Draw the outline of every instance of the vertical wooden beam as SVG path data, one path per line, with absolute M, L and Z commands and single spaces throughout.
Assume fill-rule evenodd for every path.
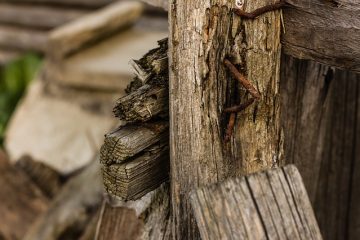
M 225 0 L 172 0 L 170 8 L 170 128 L 172 213 L 173 217 L 173 238 L 178 239 L 194 239 L 199 237 L 189 200 L 189 191 L 204 184 L 220 181 L 230 176 L 245 174 L 278 165 L 282 156 L 282 136 L 280 128 L 279 88 L 280 38 L 280 11 L 268 13 L 254 20 L 242 20 L 231 12 L 236 2 Z M 225 58 L 230 58 L 261 94 L 261 99 L 241 113 L 237 117 L 233 135 L 227 144 L 223 140 L 229 115 L 222 112 L 224 108 L 245 101 L 251 97 L 231 76 L 223 64 Z M 253 0 L 255 1 L 245 1 L 244 10 L 250 11 L 276 1 Z

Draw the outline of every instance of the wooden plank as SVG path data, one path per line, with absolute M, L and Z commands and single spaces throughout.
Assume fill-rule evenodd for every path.
M 123 2 L 121 1 L 110 5 L 105 8 L 85 16 L 57 29 L 50 33 L 49 42 L 49 47 L 48 56 L 53 60 L 59 60 L 68 55 L 75 52 L 77 50 L 97 41 L 114 33 L 120 29 L 128 26 L 135 22 L 140 16 L 143 10 L 143 6 L 141 3 L 134 1 L 127 1 Z
M 285 158 L 287 162 L 295 164 L 304 178 L 304 182 L 314 209 L 320 228 L 325 239 L 354 239 L 358 236 L 360 219 L 358 214 L 360 206 L 358 202 L 360 195 L 356 187 L 356 183 L 359 175 L 359 167 L 360 158 L 356 151 L 360 148 L 359 131 L 360 93 L 359 74 L 352 73 L 336 69 L 311 61 L 299 60 L 285 55 L 282 61 L 281 86 L 283 127 L 285 138 Z
M 101 205 L 103 189 L 101 182 L 101 176 L 98 156 L 90 165 L 85 168 L 82 172 L 68 181 L 54 199 L 51 204 L 48 211 L 41 215 L 34 223 L 34 224 L 23 239 L 28 240 L 39 240 L 58 239 L 62 237 L 69 240 L 71 235 L 74 238 L 80 235 L 83 231 L 96 210 Z
M 220 181 L 228 177 L 254 172 L 281 164 L 282 150 L 282 138 L 280 126 L 279 76 L 280 60 L 280 38 L 281 24 L 279 11 L 269 12 L 252 21 L 244 20 L 232 13 L 236 1 L 221 0 L 181 1 L 174 0 L 171 5 L 169 50 L 170 80 L 170 144 L 173 220 L 176 224 L 173 232 L 175 239 L 185 238 L 194 239 L 198 236 L 192 215 L 190 203 L 186 196 L 188 192 L 200 185 Z M 247 91 L 238 84 L 224 64 L 225 56 L 233 61 L 239 70 L 244 73 L 251 83 L 261 93 L 261 99 L 237 115 L 223 113 L 224 108 L 248 101 L 251 97 Z M 245 1 L 244 10 L 249 11 L 277 1 L 256 1 Z M 231 122 L 235 121 L 233 132 L 228 142 L 224 142 L 227 126 L 231 117 Z
M 128 240 L 139 239 L 156 240 L 160 239 L 169 240 L 171 239 L 169 234 L 171 226 L 169 217 L 170 211 L 169 204 L 170 206 L 169 185 L 164 183 L 163 185 L 136 201 L 123 202 L 110 196 L 103 204 L 99 220 L 95 239 L 98 240 L 117 239 L 120 235 L 122 239 L 130 239 Z
M 358 72 L 360 72 L 360 45 L 358 44 L 360 37 L 360 21 L 359 17 L 360 13 L 360 3 L 356 0 L 340 0 L 332 1 L 312 0 L 308 1 L 289 0 L 285 1 L 291 6 L 284 9 L 285 32 L 282 39 L 285 53 L 289 54 L 298 58 L 307 59 L 311 59 L 326 64 L 339 67 Z
M 24 26 L 28 27 L 48 29 L 54 28 L 64 24 L 70 21 L 80 17 L 89 12 L 90 11 L 79 9 L 73 9 L 56 7 L 42 6 L 36 6 L 4 3 L 0 2 L 0 22 L 3 24 L 11 24 Z
M 145 150 L 135 158 L 121 164 L 113 164 L 109 166 L 102 166 L 103 178 L 106 191 L 113 195 L 120 197 L 123 201 L 136 200 L 142 197 L 149 192 L 153 191 L 155 189 L 168 179 L 169 165 L 169 150 L 167 140 L 165 143 L 157 144 L 150 147 Z
M 107 165 L 117 163 L 121 163 L 129 159 L 139 153 L 143 151 L 154 144 L 164 141 L 168 138 L 168 123 L 164 121 L 157 122 L 145 123 L 141 126 L 135 125 L 128 125 L 121 127 L 113 132 L 106 134 L 103 146 L 101 148 L 101 158 L 100 160 L 102 164 Z
M 49 203 L 48 199 L 42 192 L 28 177 L 25 173 L 11 165 L 3 152 L 0 151 L 0 208 L 1 219 L 0 220 L 0 239 L 22 239 L 37 217 L 47 210 Z
M 19 27 L 0 25 L 0 47 L 7 49 L 13 49 L 31 51 L 41 52 L 45 52 L 47 45 L 47 32 L 43 31 Z
M 33 4 L 40 4 L 59 5 L 72 6 L 77 6 L 95 8 L 101 7 L 113 2 L 115 1 L 113 0 L 1 0 L 1 2 L 16 3 L 16 4 L 20 3 Z
M 266 239 L 322 239 L 311 205 L 300 175 L 296 167 L 290 165 L 280 169 L 270 170 L 240 178 L 233 179 L 194 191 L 191 195 L 191 202 L 200 231 L 202 239 L 247 239 L 251 240 Z

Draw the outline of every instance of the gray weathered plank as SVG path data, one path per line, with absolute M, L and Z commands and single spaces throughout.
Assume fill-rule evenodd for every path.
M 329 65 L 343 68 L 354 71 L 360 72 L 360 46 L 359 42 L 360 36 L 360 2 L 356 0 L 338 0 L 334 1 L 314 0 L 307 1 L 291 0 L 287 0 L 286 2 L 291 6 L 285 8 L 283 12 L 284 14 L 285 32 L 282 37 L 285 53 L 289 54 L 298 58 L 311 59 Z
M 162 141 L 166 141 L 168 138 L 168 123 L 163 121 L 164 122 L 159 122 L 145 123 L 141 126 L 135 125 L 127 125 L 113 132 L 106 135 L 103 146 L 101 148 L 101 158 L 100 160 L 102 164 L 107 165 L 117 163 L 121 163 L 138 154 L 147 148 L 156 143 Z
M 269 239 L 302 239 L 306 240 L 313 239 L 319 240 L 322 239 L 312 208 L 300 175 L 297 169 L 292 164 L 283 168 L 276 169 L 258 173 L 240 178 L 231 179 L 224 182 L 211 185 L 195 191 L 190 195 L 191 202 L 200 231 L 202 239 L 246 239 L 250 240 Z
M 111 193 L 113 195 L 117 196 L 126 201 L 131 200 L 136 200 L 155 189 L 168 179 L 169 167 L 169 152 L 167 140 L 164 143 L 156 144 L 146 149 L 134 159 L 132 159 L 124 163 L 114 164 L 108 166 L 104 165 L 102 168 L 104 185 L 107 192 Z

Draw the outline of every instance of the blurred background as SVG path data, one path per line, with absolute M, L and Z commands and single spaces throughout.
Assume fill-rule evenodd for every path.
M 168 33 L 167 13 L 162 9 L 137 1 L 85 0 L 15 0 L 0 2 L 0 175 L 0 239 L 94 239 L 96 224 L 96 218 L 102 198 L 103 190 L 97 161 L 99 149 L 103 141 L 104 134 L 120 124 L 113 116 L 112 109 L 116 100 L 125 94 L 125 89 L 134 76 L 132 61 L 140 58 L 151 49 L 157 47 L 157 41 L 167 37 Z

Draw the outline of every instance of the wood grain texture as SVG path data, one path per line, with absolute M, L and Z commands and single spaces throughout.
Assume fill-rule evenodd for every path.
M 310 59 L 333 66 L 339 67 L 358 72 L 360 72 L 360 47 L 359 43 L 360 35 L 360 2 L 356 0 L 331 0 L 327 1 L 319 0 L 302 1 L 294 0 L 285 1 L 291 6 L 284 8 L 284 14 L 285 32 L 282 39 L 285 53 L 290 54 L 298 58 Z
M 3 152 L 0 149 L 0 203 L 0 212 L 1 216 L 0 223 L 0 239 L 10 240 L 22 239 L 37 217 L 46 211 L 49 205 L 49 200 L 42 192 L 28 177 L 25 173 L 11 165 Z
M 74 9 L 54 7 L 42 6 L 36 6 L 4 3 L 0 2 L 0 22 L 4 24 L 9 24 L 25 26 L 29 27 L 47 29 L 51 29 L 59 26 L 77 18 L 89 12 L 90 11 L 79 9 Z
M 129 86 L 129 90 L 134 84 L 140 86 L 135 91 L 135 89 L 127 95 L 121 98 L 117 101 L 113 111 L 116 117 L 117 117 L 128 122 L 145 122 L 156 116 L 168 117 L 169 96 L 168 83 L 168 62 L 167 51 L 168 53 L 167 39 L 163 39 L 158 42 L 160 46 L 157 48 L 150 51 L 139 60 L 132 61 L 136 76 L 133 84 Z
M 53 61 L 60 60 L 75 51 L 112 34 L 119 30 L 128 26 L 135 22 L 140 16 L 143 10 L 143 6 L 141 3 L 134 1 L 121 1 L 110 5 L 105 8 L 87 15 L 61 27 L 56 29 L 50 33 L 48 55 Z
M 136 200 L 142 197 L 149 192 L 153 191 L 155 189 L 168 179 L 169 167 L 169 154 L 168 143 L 166 139 L 165 143 L 156 144 L 146 149 L 141 153 L 137 154 L 137 157 L 121 164 L 114 164 L 107 166 L 106 165 L 102 167 L 103 179 L 106 191 L 113 195 L 120 197 L 123 201 Z
M 231 176 L 246 174 L 278 165 L 282 156 L 282 137 L 280 129 L 279 101 L 280 31 L 280 11 L 270 12 L 252 21 L 243 21 L 231 12 L 235 2 L 222 0 L 180 1 L 172 0 L 170 8 L 170 88 L 170 143 L 173 221 L 175 225 L 173 232 L 175 239 L 196 239 L 198 235 L 195 222 L 192 216 L 188 195 L 189 191 L 204 184 L 220 181 Z M 262 95 L 258 103 L 253 105 L 238 115 L 232 138 L 228 143 L 223 143 L 226 125 L 230 114 L 223 114 L 223 109 L 247 100 L 249 95 L 231 76 L 223 64 L 225 57 L 229 57 Z M 246 1 L 244 9 L 250 11 L 276 1 L 256 1 Z
M 281 83 L 282 109 L 282 121 L 285 138 L 285 158 L 287 162 L 295 164 L 304 178 L 304 182 L 315 211 L 324 239 L 357 239 L 360 233 L 360 214 L 360 206 L 359 202 L 360 196 L 357 185 L 359 172 L 360 155 L 356 153 L 360 147 L 359 119 L 360 105 L 360 78 L 358 74 L 338 70 L 312 61 L 298 60 L 285 55 L 282 60 Z
M 100 150 L 101 154 L 100 162 L 104 165 L 110 165 L 116 163 L 121 163 L 126 161 L 143 151 L 154 144 L 168 139 L 168 123 L 164 121 L 160 122 L 146 123 L 140 126 L 138 125 L 128 125 L 121 127 L 117 130 L 111 133 L 106 134 L 105 138 L 104 143 Z
M 103 205 L 99 220 L 95 239 L 117 239 L 120 235 L 122 239 L 128 239 L 155 240 L 162 239 L 166 240 L 170 239 L 170 220 L 169 216 L 170 210 L 169 184 L 166 183 L 162 185 L 154 191 L 150 192 L 139 200 L 124 202 L 110 196 L 110 198 Z
M 306 240 L 311 239 L 321 240 L 322 238 L 308 197 L 300 175 L 296 167 L 290 165 L 280 169 L 270 170 L 240 178 L 233 179 L 194 191 L 191 195 L 191 201 L 200 231 L 202 239 L 247 239 L 251 240 L 268 239 L 302 239 Z
M 38 30 L 20 27 L 8 26 L 4 25 L 0 25 L 0 47 L 7 49 L 22 50 L 29 51 L 44 52 L 47 47 L 47 32 L 45 31 Z

